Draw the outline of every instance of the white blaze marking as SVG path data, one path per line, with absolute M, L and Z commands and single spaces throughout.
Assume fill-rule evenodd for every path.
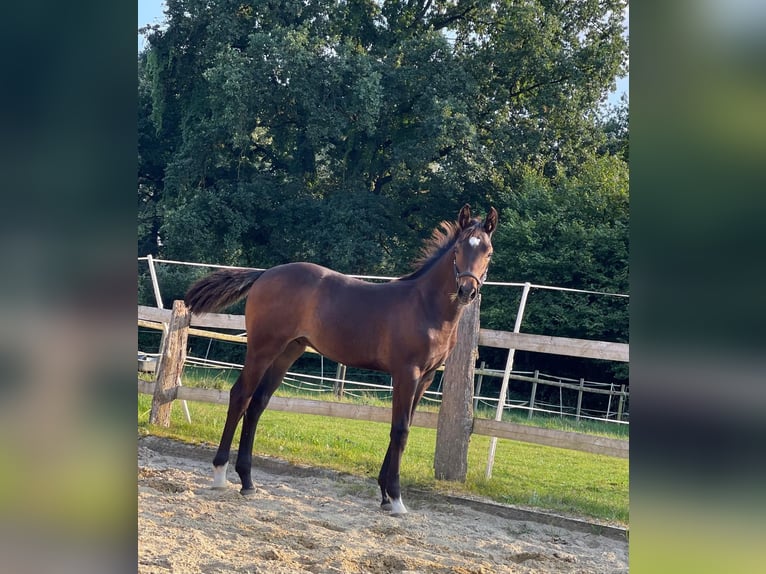
M 228 462 L 223 465 L 219 467 L 214 465 L 214 475 L 212 488 L 217 489 L 227 488 L 228 484 L 226 478 L 226 473 L 228 465 Z
M 477 237 L 470 237 L 468 241 L 469 244 L 473 247 L 477 247 L 481 242 L 481 240 Z

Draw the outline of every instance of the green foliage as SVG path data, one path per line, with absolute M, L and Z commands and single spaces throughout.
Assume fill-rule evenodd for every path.
M 577 176 L 546 178 L 528 168 L 522 172 L 522 182 L 517 192 L 509 196 L 509 205 L 501 213 L 499 228 L 494 242 L 497 254 L 494 261 L 500 269 L 493 276 L 500 280 L 530 282 L 601 291 L 626 292 L 628 288 L 628 176 L 626 163 L 612 156 L 590 159 L 581 166 Z
M 600 118 L 599 106 L 627 64 L 627 43 L 621 32 L 624 0 L 589 1 L 529 0 L 340 1 L 296 0 L 274 3 L 222 0 L 168 0 L 167 27 L 148 32 L 149 49 L 139 56 L 138 255 L 152 254 L 180 260 L 264 267 L 295 260 L 310 260 L 349 273 L 400 275 L 408 271 L 422 241 L 440 220 L 451 220 L 466 201 L 481 211 L 493 204 L 501 213 L 491 277 L 627 293 L 627 105 Z M 612 301 L 538 292 L 530 298 L 529 331 L 625 340 L 627 309 Z M 495 301 L 487 291 L 488 324 L 506 329 L 515 311 L 512 302 Z
M 522 282 L 612 293 L 628 293 L 629 214 L 627 165 L 614 155 L 590 159 L 581 166 L 577 176 L 546 178 L 532 170 L 524 170 L 520 189 L 510 197 L 509 206 L 501 213 L 499 227 L 494 239 L 495 253 L 492 269 L 492 278 L 499 281 Z M 628 299 L 622 298 L 536 289 L 531 289 L 522 324 L 523 332 L 566 337 L 622 342 L 628 342 Z M 482 323 L 489 328 L 512 330 L 521 293 L 511 299 L 506 291 L 487 290 L 482 303 Z M 619 382 L 627 382 L 627 365 L 588 363 L 584 370 L 581 360 L 546 356 L 546 366 L 535 366 L 565 376 L 593 376 L 595 381 L 604 369 Z M 533 364 L 534 354 L 519 354 L 516 369 Z
M 621 157 L 625 162 L 629 162 L 629 115 L 627 94 L 624 93 L 619 104 L 608 108 L 604 118 L 601 121 L 601 129 L 603 130 L 606 140 L 599 149 L 600 153 L 615 155 Z

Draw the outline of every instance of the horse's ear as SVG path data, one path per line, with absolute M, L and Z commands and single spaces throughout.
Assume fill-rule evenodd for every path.
M 485 220 L 484 225 L 484 229 L 487 234 L 490 235 L 493 233 L 497 226 L 498 218 L 498 214 L 495 208 L 491 207 L 489 212 Z
M 461 229 L 466 229 L 470 225 L 471 219 L 471 213 L 469 204 L 465 204 L 462 208 L 459 213 L 458 220 L 459 225 Z

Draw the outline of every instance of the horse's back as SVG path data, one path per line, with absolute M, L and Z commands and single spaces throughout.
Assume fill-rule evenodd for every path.
M 325 326 L 329 323 L 359 322 L 357 315 L 366 311 L 370 312 L 385 302 L 385 289 L 380 289 L 381 284 L 373 284 L 353 278 L 319 265 L 306 262 L 297 262 L 280 265 L 266 270 L 251 288 L 248 297 L 246 314 L 262 320 L 272 319 L 290 323 L 299 323 L 304 331 L 311 328 L 312 323 L 318 321 Z
M 351 277 L 317 264 L 306 262 L 294 262 L 280 265 L 267 269 L 253 286 L 248 297 L 255 296 L 267 292 L 273 293 L 277 292 L 284 296 L 290 297 L 289 291 L 304 297 L 309 293 L 322 292 L 324 296 L 330 298 L 335 293 L 352 299 L 361 298 L 368 302 L 380 297 L 393 286 L 395 282 L 387 284 L 369 282 Z
M 288 298 L 292 296 L 305 297 L 320 290 L 345 289 L 364 290 L 374 284 L 350 277 L 328 268 L 317 264 L 306 262 L 295 262 L 280 265 L 267 269 L 253 286 L 249 295 L 257 297 L 266 293 L 277 294 Z
M 352 278 L 317 264 L 302 262 L 281 265 L 268 269 L 253 286 L 248 296 L 246 315 L 249 336 L 260 339 L 271 336 L 285 340 L 302 339 L 331 359 L 355 366 L 387 370 L 389 361 L 386 350 L 389 345 L 392 321 L 398 315 L 405 319 L 407 298 L 402 292 L 406 289 L 403 285 L 372 283 Z

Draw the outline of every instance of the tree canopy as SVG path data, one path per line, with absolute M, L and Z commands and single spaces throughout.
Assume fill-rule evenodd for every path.
M 152 254 L 185 260 L 263 267 L 296 260 L 309 260 L 349 273 L 400 275 L 407 272 L 424 239 L 440 220 L 452 220 L 465 202 L 482 211 L 492 204 L 501 212 L 491 279 L 540 282 L 561 286 L 628 293 L 627 101 L 604 120 L 601 108 L 617 77 L 627 70 L 627 45 L 622 22 L 626 1 L 610 0 L 286 0 L 279 2 L 216 0 L 167 0 L 167 25 L 146 30 L 147 47 L 139 56 L 138 255 Z M 571 336 L 627 341 L 627 311 L 620 317 L 610 316 L 609 304 L 560 299 L 529 315 L 530 332 L 555 328 Z M 482 312 L 493 328 L 511 328 L 516 303 L 496 297 Z

